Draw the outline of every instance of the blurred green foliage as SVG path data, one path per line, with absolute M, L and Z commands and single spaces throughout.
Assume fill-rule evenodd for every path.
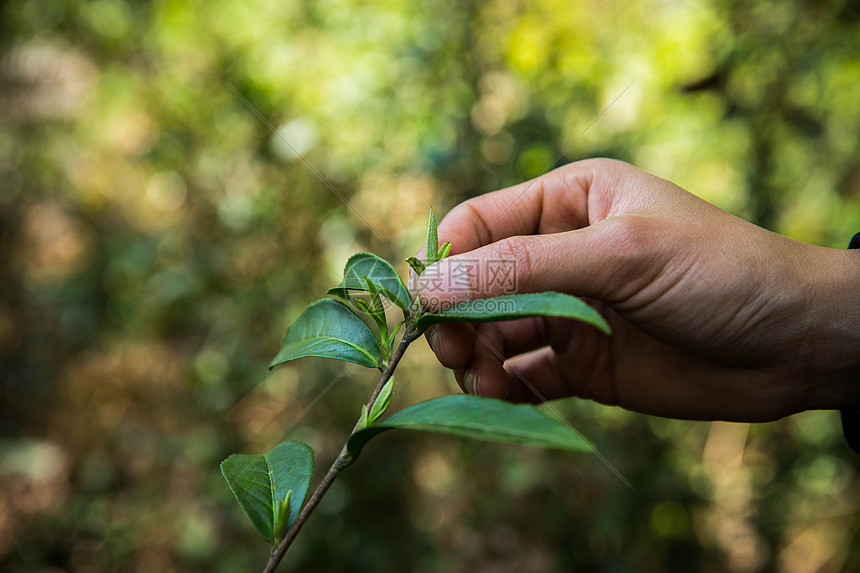
M 860 225 L 860 13 L 855 2 L 697 0 L 690 2 L 577 0 L 279 1 L 11 0 L 0 3 L 0 493 L 0 568 L 4 571 L 242 571 L 262 568 L 267 549 L 241 515 L 216 466 L 231 452 L 258 452 L 287 436 L 312 444 L 322 465 L 336 454 L 374 382 L 371 375 L 315 359 L 266 373 L 288 320 L 339 280 L 344 261 L 360 249 L 400 261 L 420 246 L 425 214 L 432 203 L 441 213 L 470 196 L 537 176 L 561 153 L 560 163 L 599 154 L 624 159 L 681 185 L 732 212 L 800 240 L 842 248 Z M 556 406 L 640 492 L 634 495 L 596 457 L 464 442 L 442 437 L 385 436 L 337 483 L 287 557 L 284 570 L 414 572 L 589 571 L 831 571 L 860 569 L 857 462 L 842 441 L 836 414 L 816 411 L 766 425 L 692 423 L 651 418 L 574 400 Z M 455 390 L 450 376 L 417 344 L 400 369 L 394 407 Z M 335 194 L 233 92 L 239 91 L 336 190 Z M 629 84 L 634 84 L 589 129 L 589 125 Z

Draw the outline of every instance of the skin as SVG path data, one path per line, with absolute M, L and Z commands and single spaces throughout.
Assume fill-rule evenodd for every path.
M 767 421 L 808 409 L 860 409 L 860 251 L 830 249 L 794 241 L 732 216 L 669 182 L 620 161 L 595 159 L 569 164 L 532 181 L 471 199 L 455 207 L 439 225 L 440 241 L 452 241 L 452 256 L 413 284 L 420 299 L 431 310 L 458 300 L 504 295 L 478 271 L 489 260 L 515 260 L 517 292 L 559 291 L 587 298 L 606 318 L 614 330 L 611 337 L 576 321 L 541 317 L 508 322 L 440 325 L 429 330 L 426 337 L 441 363 L 454 371 L 458 383 L 468 393 L 528 402 L 575 396 L 644 413 L 684 419 Z M 447 273 L 458 264 L 471 271 L 468 290 L 450 287 L 453 280 Z

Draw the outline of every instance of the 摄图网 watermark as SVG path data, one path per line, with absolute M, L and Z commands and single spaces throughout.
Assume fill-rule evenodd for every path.
M 479 259 L 457 258 L 443 260 L 427 268 L 422 276 L 423 290 L 427 297 L 425 301 L 429 307 L 443 311 L 452 307 L 457 302 L 465 299 L 473 301 L 470 305 L 481 305 L 480 311 L 495 312 L 512 312 L 515 308 L 512 300 L 480 300 L 485 298 L 517 293 L 516 259 Z M 511 308 L 501 308 L 506 305 Z

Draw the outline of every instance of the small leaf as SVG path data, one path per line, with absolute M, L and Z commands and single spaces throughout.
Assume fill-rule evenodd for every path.
M 468 395 L 451 395 L 418 403 L 395 414 L 378 424 L 373 425 L 352 435 L 348 442 L 348 451 L 353 457 L 357 457 L 364 445 L 374 436 L 384 431 L 397 428 L 435 432 L 482 440 L 547 447 L 580 452 L 591 451 L 589 444 L 569 426 L 546 415 L 537 407 L 527 404 L 513 404 L 499 400 Z
M 281 350 L 271 363 L 269 369 L 285 362 L 305 357 L 321 357 L 338 359 L 369 367 L 379 367 L 382 362 L 380 347 L 370 327 L 347 306 L 332 299 L 323 299 L 308 306 L 290 326 L 283 341 Z
M 380 298 L 377 288 L 374 283 L 365 277 L 372 304 L 371 307 L 372 311 L 371 315 L 379 329 L 381 340 L 387 340 L 388 332 L 387 320 L 384 307 Z
M 366 276 L 364 277 L 367 289 L 371 297 L 372 308 L 375 312 L 375 314 L 384 316 L 384 309 L 381 301 L 379 295 L 378 291 L 374 283 Z
M 592 325 L 607 334 L 611 334 L 611 328 L 602 316 L 585 302 L 575 296 L 554 292 L 506 295 L 502 296 L 461 302 L 439 313 L 426 313 L 418 317 L 416 324 L 420 333 L 432 324 L 444 322 L 477 322 L 510 320 L 536 316 L 548 316 L 575 319 Z
M 430 210 L 427 235 L 426 250 L 426 254 L 425 259 L 428 266 L 439 260 L 438 255 L 438 242 L 437 225 L 432 208 Z
M 354 303 L 360 308 L 362 312 L 372 316 L 374 314 L 374 310 L 370 304 L 366 301 L 359 298 L 355 298 L 350 301 Z
M 367 405 L 362 405 L 361 412 L 359 420 L 358 427 L 356 431 L 360 431 L 368 427 L 369 423 L 369 417 Z
M 358 253 L 349 258 L 345 266 L 343 280 L 339 285 L 328 290 L 327 293 L 348 300 L 350 290 L 355 290 L 367 292 L 368 288 L 365 277 L 372 282 L 385 297 L 407 312 L 412 302 L 410 294 L 400 277 L 390 263 L 371 253 Z
M 368 423 L 372 424 L 386 411 L 391 401 L 393 393 L 393 386 L 394 378 L 392 375 L 383 387 L 372 406 L 367 419 Z
M 287 521 L 289 516 L 290 504 L 290 497 L 292 493 L 292 490 L 288 490 L 286 497 L 282 500 L 275 500 L 273 527 L 274 534 L 273 538 L 276 542 L 282 538 L 287 527 Z
M 389 335 L 387 343 L 387 348 L 392 349 L 396 336 L 401 328 L 404 324 L 404 321 L 400 321 Z
M 257 455 L 233 454 L 221 463 L 221 471 L 235 497 L 246 515 L 263 538 L 267 541 L 274 543 L 279 540 L 276 522 L 277 507 L 287 500 L 289 512 L 284 522 L 283 530 L 288 529 L 295 522 L 303 505 L 314 470 L 313 450 L 305 444 L 295 441 L 287 441 L 280 444 L 265 454 Z
M 415 256 L 412 256 L 406 259 L 406 261 L 419 277 L 423 273 L 426 267 L 422 261 Z
M 440 248 L 438 254 L 438 260 L 443 260 L 449 255 L 451 247 L 451 243 L 446 241 Z

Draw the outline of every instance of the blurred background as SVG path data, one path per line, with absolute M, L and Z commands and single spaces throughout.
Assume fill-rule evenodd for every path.
M 327 390 L 344 365 L 310 358 L 269 373 L 266 368 L 290 320 L 338 280 L 347 256 L 364 249 L 400 262 L 420 247 L 429 205 L 442 214 L 464 199 L 541 174 L 564 149 L 559 163 L 595 156 L 620 158 L 665 178 L 748 220 L 803 241 L 842 248 L 860 227 L 860 11 L 856 2 L 623 1 L 393 0 L 249 0 L 244 1 L 12 0 L 0 4 L 0 571 L 254 571 L 263 568 L 269 549 L 245 519 L 217 468 L 233 452 L 256 453 L 285 438 L 305 440 L 316 450 L 319 468 L 329 467 L 377 377 L 355 366 Z M 479 443 L 413 433 L 380 437 L 336 484 L 285 559 L 284 571 L 471 572 L 637 571 L 788 572 L 860 570 L 858 459 L 844 444 L 835 412 L 813 412 L 762 425 L 669 421 L 575 400 L 558 402 L 557 407 L 639 491 L 633 494 L 597 457 Z M 457 389 L 422 341 L 413 346 L 400 370 L 393 409 Z M 361 219 L 233 92 L 233 87 L 360 213 Z

